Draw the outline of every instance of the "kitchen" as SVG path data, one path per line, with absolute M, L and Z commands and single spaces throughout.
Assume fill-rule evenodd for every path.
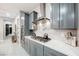
M 77 42 L 75 41 L 76 37 L 74 36 L 77 36 L 77 32 L 75 31 L 77 31 L 75 26 L 77 25 L 76 23 L 75 25 L 74 18 L 72 22 L 70 20 L 70 17 L 69 20 L 69 21 L 67 21 L 62 22 L 61 19 L 61 17 L 62 15 L 60 14 L 65 14 L 67 11 L 66 9 L 69 5 L 68 11 L 69 11 L 70 9 L 70 13 L 68 12 L 69 14 L 69 15 L 74 13 L 73 17 L 71 19 L 74 17 L 75 18 L 74 15 L 77 15 L 78 11 L 76 9 L 78 8 L 74 9 L 76 10 L 75 13 L 73 7 L 75 8 L 74 4 L 63 4 L 59 3 L 61 4 L 51 4 L 53 5 L 52 8 L 53 12 L 52 10 L 53 13 L 52 14 L 54 15 L 50 16 L 51 9 L 51 5 L 49 4 L 40 4 L 40 9 L 42 10 L 40 10 L 42 17 L 38 20 L 35 21 L 35 19 L 33 23 L 37 25 L 36 26 L 37 28 L 34 29 L 37 30 L 33 32 L 35 32 L 34 37 L 35 35 L 34 39 L 37 39 L 32 41 L 32 38 L 31 38 L 27 36 L 24 38 L 28 40 L 25 40 L 25 46 L 23 46 L 26 50 L 31 56 L 60 56 L 71 55 L 75 55 L 77 53 L 75 49 L 77 49 L 76 44 L 77 46 Z M 45 37 L 47 37 L 51 38 L 52 39 L 47 42 L 43 43 L 41 43 L 38 41 L 36 41 L 36 40 L 40 40 L 40 41 L 45 40 L 41 38 L 45 38 L 44 37 L 44 34 L 48 35 L 46 36 Z M 72 23 L 70 26 L 70 23 L 69 24 L 67 23 L 64 24 L 64 22 L 68 22 L 70 21 L 71 23 Z M 53 17 L 56 19 L 50 20 L 49 20 L 52 16 L 53 19 Z M 65 16 L 68 16 L 66 15 L 63 15 L 63 18 L 65 18 Z M 57 22 L 56 21 L 58 18 L 58 17 L 60 18 Z M 71 47 L 67 47 L 65 46 L 68 45 L 66 46 L 73 46 L 70 48 Z M 46 21 L 47 18 L 47 23 L 43 23 Z M 74 33 L 72 34 L 69 35 L 69 33 Z M 50 25 L 50 21 L 52 25 L 51 26 Z M 75 21 L 77 21 L 77 19 L 75 19 Z M 41 44 L 38 44 L 38 42 L 39 42 Z M 55 23 L 54 25 L 54 21 L 55 22 L 57 23 Z M 52 26 L 51 30 L 50 28 Z M 32 26 L 31 29 L 33 29 Z M 35 44 L 35 41 L 37 42 Z M 76 52 L 71 52 L 74 51 Z M 46 7 L 47 5 L 47 9 Z M 47 15 L 46 13 L 47 11 Z M 65 19 L 62 19 L 64 20 L 65 20 Z M 69 36 L 67 36 L 68 34 Z M 66 45 L 63 45 L 65 44 L 66 44 Z M 38 30 L 37 29 L 38 27 Z M 26 43 L 27 42 L 29 43 Z M 25 48 L 26 47 L 28 48 Z
M 14 18 L 10 18 L 15 20 L 10 21 L 9 19 L 10 25 L 12 22 L 12 34 L 10 34 L 11 38 L 14 37 L 12 40 L 13 44 L 16 43 L 18 43 L 19 46 L 22 47 L 29 56 L 79 56 L 79 51 L 78 53 L 79 47 L 78 48 L 79 44 L 79 40 L 78 37 L 79 33 L 78 29 L 78 25 L 79 17 L 78 19 L 79 10 L 78 12 L 79 6 L 79 4 L 77 3 L 39 3 L 35 4 L 34 2 L 34 4 L 28 3 L 30 4 L 25 3 L 27 4 L 25 5 L 32 5 L 28 8 L 29 11 L 29 8 L 31 8 L 29 12 L 27 11 L 27 12 L 23 9 L 22 9 L 15 15 L 18 17 Z M 3 31 L 0 31 L 2 34 L 2 41 L 4 42 L 5 38 L 6 40 L 5 31 L 3 26 Z M 3 24 L 4 21 L 0 22 L 4 25 L 6 22 Z M 19 5 L 20 7 L 20 4 L 16 4 L 14 5 Z M 0 17 L 2 20 L 3 18 L 4 17 Z M 3 4 L 3 5 L 7 5 L 8 6 L 7 4 Z M 34 8 L 31 6 L 34 5 Z M 26 8 L 25 6 L 24 8 Z M 6 17 L 4 18 L 6 19 Z
M 73 55 L 78 55 L 77 48 L 78 50 L 78 46 L 77 33 L 77 26 L 78 22 L 77 24 L 78 18 L 78 4 L 74 4 L 70 3 L 71 4 L 62 3 L 58 4 L 54 3 L 50 4 L 51 3 L 44 4 L 46 3 L 42 4 L 42 2 L 39 7 L 35 9 L 34 10 L 30 15 L 29 21 L 30 23 L 29 22 L 30 29 L 33 35 L 32 36 L 32 37 L 29 36 L 28 38 L 28 35 L 23 38 L 24 43 L 23 41 L 22 44 L 23 42 L 22 46 L 28 53 L 29 54 L 32 56 L 62 56 L 71 55 L 75 56 Z M 36 16 L 35 18 L 34 16 L 37 14 L 36 12 L 35 11 L 39 12 L 38 13 L 39 14 L 37 15 L 41 15 L 41 18 L 40 16 Z M 38 8 L 40 8 L 40 11 L 38 11 Z M 30 17 L 34 17 L 33 19 Z M 36 20 L 34 19 L 36 18 Z M 50 37 L 50 41 L 49 39 Z M 40 41 L 42 42 L 39 42 Z

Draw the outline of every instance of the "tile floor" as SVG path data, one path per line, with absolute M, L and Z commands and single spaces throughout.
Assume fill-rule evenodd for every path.
M 20 46 L 19 45 L 18 43 L 12 43 L 11 38 L 12 37 L 9 37 L 5 40 L 0 42 L 0 56 L 28 56 L 28 55 L 24 49 Z

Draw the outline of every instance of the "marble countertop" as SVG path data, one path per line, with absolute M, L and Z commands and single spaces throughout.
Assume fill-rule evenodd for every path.
M 57 40 L 53 38 L 49 41 L 44 43 L 37 40 L 32 39 L 30 36 L 25 36 L 25 38 L 29 38 L 28 39 L 36 42 L 43 45 L 48 47 L 49 48 L 56 50 L 56 51 L 60 52 L 69 56 L 79 56 L 79 47 L 74 47 L 67 44 L 61 41 Z

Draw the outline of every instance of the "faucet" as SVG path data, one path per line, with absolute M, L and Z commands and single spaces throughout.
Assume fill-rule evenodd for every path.
M 48 39 L 48 34 L 46 33 L 44 33 L 44 38 L 47 39 Z

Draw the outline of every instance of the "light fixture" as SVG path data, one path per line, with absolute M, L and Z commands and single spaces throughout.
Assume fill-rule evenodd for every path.
M 48 21 L 45 23 L 48 25 L 50 25 L 50 22 Z
M 39 26 L 42 26 L 42 23 L 40 21 Z

